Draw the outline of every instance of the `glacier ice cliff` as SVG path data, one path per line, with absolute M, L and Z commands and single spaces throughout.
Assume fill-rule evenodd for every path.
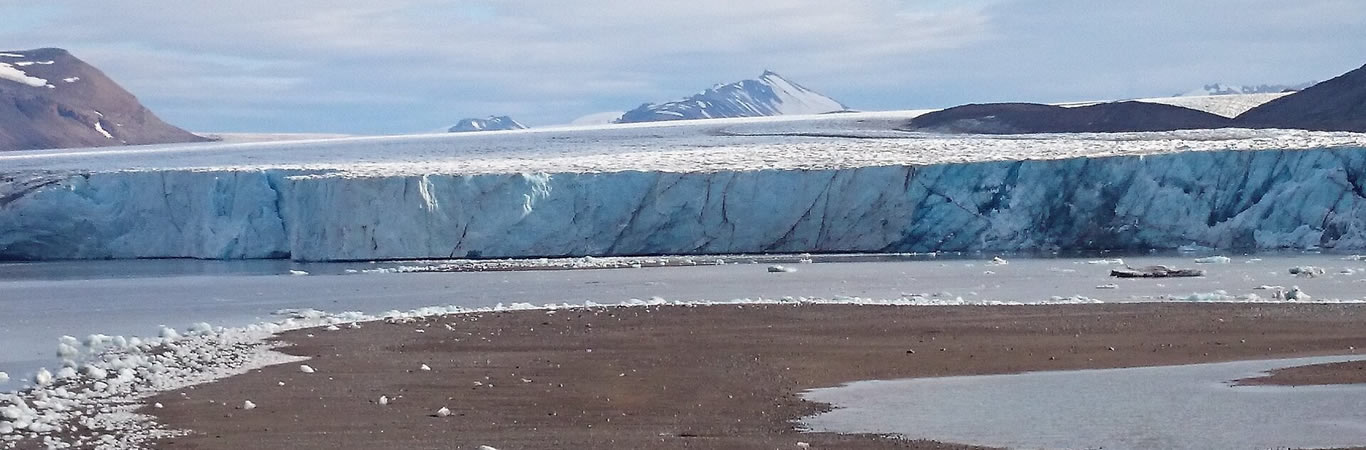
M 1186 244 L 1239 249 L 1306 248 L 1366 250 L 1366 147 L 1282 150 L 1184 151 L 1145 155 L 883 165 L 821 169 L 752 169 L 693 171 L 640 170 L 501 173 L 359 175 L 327 171 L 268 168 L 153 170 L 82 173 L 12 172 L 0 178 L 0 259 L 47 259 L 182 257 L 201 258 L 290 258 L 309 261 L 417 258 L 791 252 L 1009 251 L 1172 248 Z

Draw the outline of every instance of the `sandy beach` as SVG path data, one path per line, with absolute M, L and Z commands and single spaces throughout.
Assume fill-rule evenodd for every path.
M 1242 304 L 1113 304 L 1099 305 L 916 307 L 826 305 L 671 306 L 460 314 L 396 323 L 372 322 L 358 329 L 293 331 L 280 336 L 287 353 L 308 357 L 313 373 L 304 373 L 297 364 L 280 365 L 148 399 L 165 407 L 142 409 L 172 428 L 194 430 L 191 434 L 156 443 L 159 448 L 229 449 L 235 448 L 512 448 L 796 448 L 799 441 L 818 448 L 966 448 L 955 444 L 798 432 L 793 421 L 822 409 L 797 397 L 803 390 L 859 380 L 1178 364 L 1312 355 L 1351 354 L 1366 342 L 1366 308 L 1352 305 Z M 1272 380 L 1280 384 L 1363 382 L 1361 363 L 1284 371 Z M 248 399 L 257 407 L 241 409 Z

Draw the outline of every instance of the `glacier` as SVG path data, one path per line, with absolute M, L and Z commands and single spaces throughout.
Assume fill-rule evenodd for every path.
M 921 135 L 894 131 L 905 115 L 867 113 L 774 120 L 770 118 L 538 131 L 349 139 L 297 143 L 203 144 L 116 149 L 18 152 L 0 158 L 0 259 L 204 258 L 211 259 L 288 258 L 303 261 L 792 252 L 1046 251 L 1092 249 L 1160 249 L 1192 244 L 1219 249 L 1317 248 L 1366 250 L 1366 135 L 1275 130 L 1228 130 L 1100 135 L 1038 135 L 1013 138 Z

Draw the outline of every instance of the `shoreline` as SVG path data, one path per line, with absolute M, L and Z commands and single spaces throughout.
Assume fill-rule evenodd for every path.
M 1351 353 L 1366 341 L 1366 308 L 1354 305 L 1312 304 L 1130 304 L 993 306 L 905 306 L 782 304 L 747 305 L 599 307 L 499 312 L 475 312 L 363 323 L 358 329 L 288 331 L 274 338 L 287 354 L 303 357 L 315 373 L 302 373 L 297 364 L 278 365 L 183 390 L 161 393 L 147 400 L 165 407 L 141 409 L 168 428 L 195 430 L 192 434 L 159 440 L 157 448 L 355 448 L 397 446 L 416 448 L 558 448 L 793 447 L 798 441 L 829 448 L 971 448 L 954 444 L 796 431 L 797 421 L 823 408 L 799 398 L 804 390 L 860 380 L 1160 365 Z M 443 406 L 452 412 L 448 418 L 433 416 Z M 255 409 L 241 409 L 244 401 L 253 401 Z

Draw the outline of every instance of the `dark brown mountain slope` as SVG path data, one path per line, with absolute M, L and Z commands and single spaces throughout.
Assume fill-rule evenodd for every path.
M 138 102 L 136 98 L 98 70 L 61 49 L 46 48 L 26 51 L 0 51 L 0 151 L 49 148 L 62 148 L 205 141 L 206 139 L 165 123 Z
M 1287 128 L 1326 131 L 1343 131 L 1366 132 L 1366 65 L 1340 76 L 1317 84 L 1293 94 L 1277 99 L 1247 111 L 1234 119 L 1236 124 L 1241 127 L 1268 128 Z
M 1109 132 L 1168 131 L 1172 130 L 1217 128 L 1233 126 L 1230 119 L 1201 111 L 1161 104 L 1127 101 L 1076 107 L 1066 107 L 1027 103 L 969 104 L 930 113 L 911 119 L 906 129 L 913 131 L 948 133 L 1004 134 L 1042 133 Z

